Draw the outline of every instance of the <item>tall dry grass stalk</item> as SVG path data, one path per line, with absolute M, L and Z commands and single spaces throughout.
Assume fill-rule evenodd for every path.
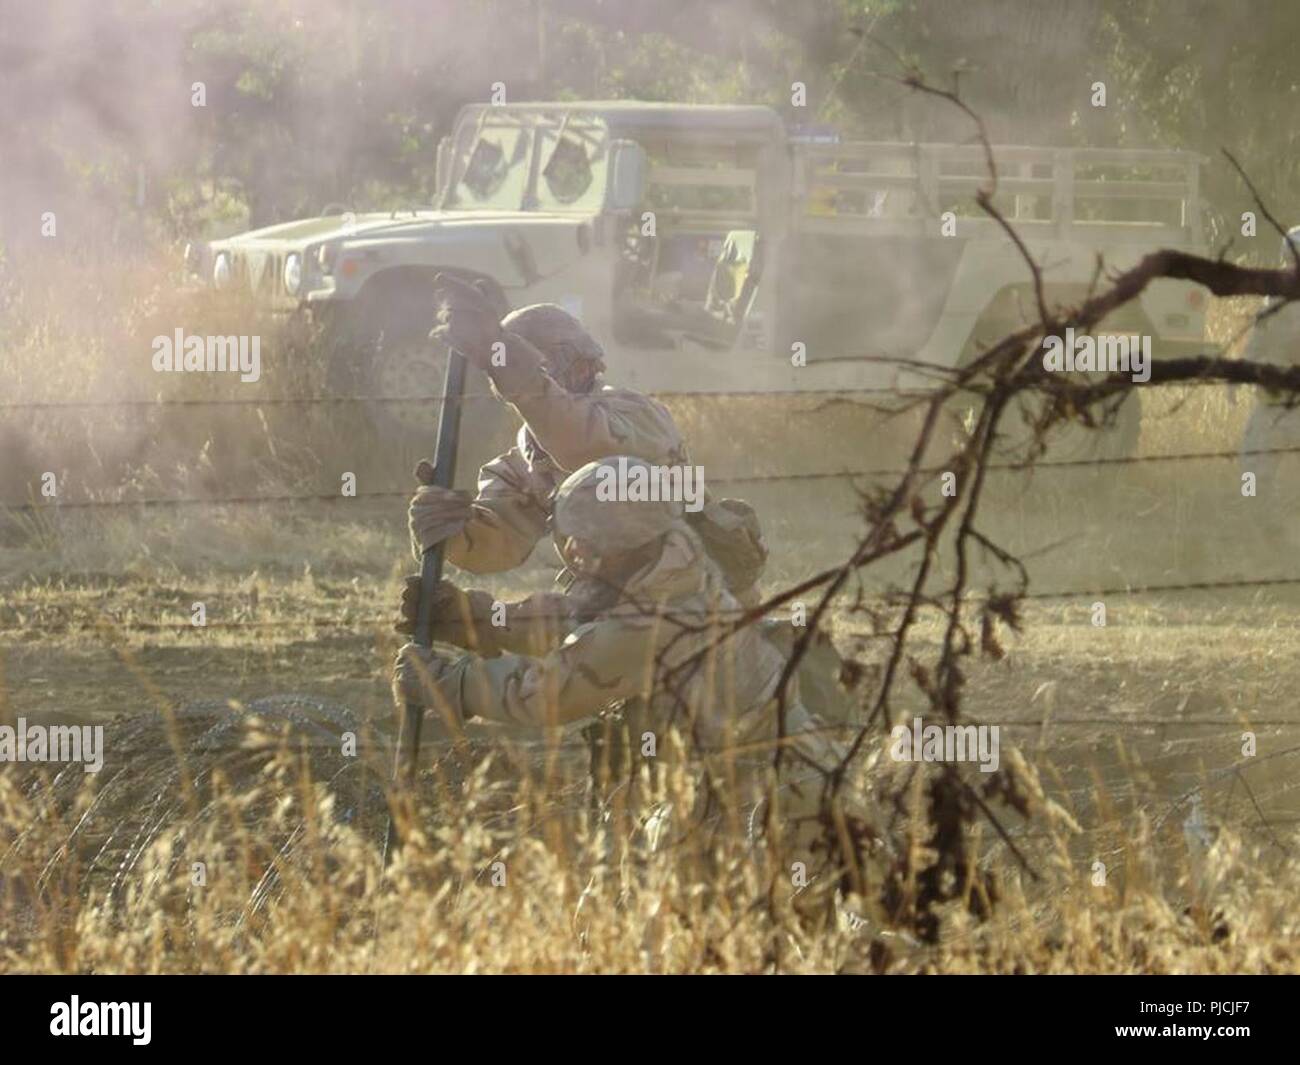
M 697 819 L 700 778 L 683 760 L 637 781 L 624 802 L 595 803 L 582 774 L 503 765 L 499 753 L 447 750 L 424 774 L 406 846 L 385 874 L 378 854 L 384 816 L 382 769 L 371 746 L 350 762 L 335 752 L 321 725 L 209 706 L 165 721 L 159 715 L 117 724 L 131 757 L 120 773 L 88 781 L 77 766 L 56 777 L 0 774 L 0 957 L 9 972 L 1267 972 L 1300 970 L 1299 865 L 1249 847 L 1225 828 L 1207 848 L 1170 857 L 1169 840 L 1142 810 L 1120 816 L 1111 828 L 1123 845 L 1105 885 L 1079 873 L 1074 816 L 1048 799 L 1030 770 L 1022 777 L 1041 837 L 1024 841 L 1043 881 L 1029 882 L 992 840 L 976 844 L 963 895 L 943 910 L 940 946 L 924 947 L 883 910 L 877 894 L 845 895 L 834 869 L 820 869 L 808 836 L 793 826 L 779 838 L 754 839 L 744 819 L 721 812 Z M 964 902 L 996 884 L 991 914 L 978 921 Z M 907 837 L 920 850 L 926 833 L 912 806 Z M 790 869 L 800 859 L 810 863 L 807 886 L 794 884 Z M 884 864 L 866 872 L 873 889 L 882 883 Z

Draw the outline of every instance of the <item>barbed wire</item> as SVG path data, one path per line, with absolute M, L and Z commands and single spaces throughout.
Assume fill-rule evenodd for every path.
M 1095 717 L 1054 717 L 1049 716 L 1037 719 L 1011 720 L 998 721 L 983 719 L 972 723 L 1011 728 L 1041 728 L 1057 726 L 1089 726 L 1098 725 L 1126 727 L 1196 726 L 1233 728 L 1252 727 L 1300 727 L 1300 716 L 1293 718 L 1269 718 L 1241 720 L 1233 719 L 1218 720 L 1191 718 L 1185 719 L 1170 717 L 1137 717 L 1117 718 Z
M 146 621 L 113 619 L 97 615 L 79 618 L 73 617 L 15 625 L 0 625 L 0 633 L 92 627 L 103 625 L 124 631 L 192 631 L 242 629 L 274 629 L 280 627 L 358 629 L 392 628 L 396 617 L 306 618 L 298 615 L 283 619 L 227 621 L 209 621 L 199 626 L 190 621 Z M 1025 592 L 1018 598 L 1035 601 L 1157 594 L 1178 594 L 1190 592 L 1300 585 L 1300 576 L 1260 578 L 1237 578 L 1225 580 L 1118 586 L 1105 588 Z M 699 622 L 699 612 L 619 610 L 614 618 L 651 618 L 671 620 L 678 613 Z M 849 640 L 890 639 L 898 634 L 893 630 L 878 632 L 851 632 L 846 635 Z M 716 609 L 707 616 L 717 620 L 746 615 L 748 608 L 740 607 L 733 610 Z M 973 602 L 987 601 L 992 596 L 975 594 L 967 600 Z M 541 619 L 533 618 L 527 620 L 542 624 Z M 786 621 L 773 613 L 774 620 Z
M 390 406 L 442 403 L 446 398 L 445 393 L 413 396 L 353 395 L 327 396 L 197 397 L 178 398 L 140 397 L 70 400 L 0 401 L 0 412 L 29 410 L 38 411 L 108 409 L 139 409 L 170 407 L 253 407 L 268 406 L 359 405 Z M 845 386 L 828 388 L 747 389 L 713 390 L 648 391 L 643 394 L 660 399 L 696 398 L 835 397 L 843 399 L 858 395 L 884 395 L 911 398 L 929 397 L 944 390 L 939 388 L 884 386 Z M 1238 382 L 1223 381 L 1216 378 L 1192 378 L 1178 383 L 1180 387 L 1252 387 Z M 491 391 L 464 392 L 463 399 L 498 399 Z M 935 365 L 932 369 L 934 373 L 951 372 L 951 368 Z M 919 364 L 914 372 L 921 373 L 924 367 Z M 822 360 L 829 363 L 843 360 Z
M 404 405 L 442 403 L 446 398 L 445 393 L 419 396 L 381 396 L 229 397 L 165 399 L 159 397 L 61 401 L 0 402 L 0 411 L 34 410 L 39 411 L 92 409 L 230 406 L 235 407 L 337 405 L 351 404 L 368 405 Z M 814 397 L 864 395 L 929 396 L 937 389 L 902 389 L 891 387 L 850 387 L 814 389 L 743 390 L 648 392 L 644 394 L 657 398 L 715 398 Z M 490 391 L 466 391 L 461 399 L 498 399 Z
M 1194 581 L 1159 584 L 1117 586 L 1090 591 L 1086 590 L 1035 592 L 1027 591 L 1020 598 L 1031 600 L 1044 600 L 1078 598 L 1082 597 L 1177 593 L 1277 586 L 1290 586 L 1300 584 L 1300 577 L 1274 577 L 1270 578 L 1236 578 L 1214 581 Z
M 1120 718 L 1094 717 L 1057 717 L 1046 715 L 1038 718 L 1012 719 L 966 718 L 963 723 L 969 725 L 1009 728 L 1039 729 L 1060 726 L 1082 727 L 1086 726 L 1151 727 L 1179 726 L 1225 728 L 1269 728 L 1300 727 L 1300 715 L 1292 718 L 1267 718 L 1240 720 L 1233 718 L 1221 719 L 1129 716 Z M 856 730 L 860 725 L 851 721 L 811 731 L 834 733 Z M 909 725 L 910 721 L 905 718 L 895 724 Z M 937 724 L 934 720 L 926 719 L 926 724 Z
M 193 506 L 266 505 L 306 502 L 342 502 L 357 499 L 410 499 L 413 490 L 386 489 L 346 495 L 342 493 L 293 493 L 211 497 L 172 497 L 117 500 L 84 500 L 64 501 L 57 498 L 42 502 L 0 502 L 0 511 L 27 513 L 64 509 L 92 509 L 126 507 L 152 508 Z M 1176 453 L 1169 454 L 990 463 L 986 469 L 1003 472 L 1027 471 L 1048 468 L 1075 468 L 1236 459 L 1249 457 L 1300 453 L 1300 445 L 1287 447 Z M 740 475 L 710 479 L 713 484 L 754 484 L 896 476 L 906 473 L 904 469 L 870 468 L 861 470 L 829 471 L 812 471 L 801 473 Z M 923 466 L 919 472 L 926 474 L 945 472 L 946 466 Z

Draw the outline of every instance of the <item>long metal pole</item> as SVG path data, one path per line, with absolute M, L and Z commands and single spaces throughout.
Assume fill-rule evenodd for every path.
M 467 367 L 464 355 L 450 349 L 446 368 L 442 407 L 434 456 L 433 486 L 450 489 L 454 484 L 464 387 Z M 424 711 L 423 702 L 406 702 L 399 731 L 394 772 L 394 796 L 404 789 L 413 796 L 417 777 L 419 745 Z M 413 642 L 423 647 L 430 647 L 435 591 L 442 578 L 445 544 L 439 543 L 425 550 L 422 555 L 420 593 Z M 384 852 L 384 866 L 400 843 L 396 818 L 390 805 L 389 825 Z

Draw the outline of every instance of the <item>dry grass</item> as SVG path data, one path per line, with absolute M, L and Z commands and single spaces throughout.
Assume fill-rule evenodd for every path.
M 481 747 L 458 760 L 446 750 L 424 775 L 418 833 L 385 878 L 381 876 L 382 792 L 366 768 L 379 752 L 366 746 L 350 765 L 334 751 L 302 747 L 307 731 L 280 732 L 273 717 L 228 730 L 220 747 L 196 738 L 233 711 L 210 708 L 199 726 L 180 716 L 186 769 L 178 770 L 160 716 L 111 724 L 124 765 L 79 791 L 78 768 L 24 791 L 10 772 L 0 778 L 0 821 L 6 842 L 0 956 L 10 971 L 317 972 L 738 972 L 783 971 L 968 972 L 1274 972 L 1300 969 L 1294 899 L 1300 868 L 1245 819 L 1220 820 L 1210 811 L 1214 841 L 1203 853 L 1184 844 L 1184 809 L 1153 799 L 1155 767 L 1097 752 L 1092 789 L 1037 788 L 1028 770 L 1034 817 L 1014 834 L 1043 880 L 1032 883 L 989 837 L 976 847 L 979 865 L 999 894 L 991 918 L 978 923 L 956 902 L 944 912 L 940 946 L 923 946 L 882 912 L 873 895 L 842 897 L 826 874 L 797 891 L 788 872 L 796 860 L 816 868 L 816 854 L 797 838 L 757 847 L 724 826 L 680 840 L 680 815 L 653 847 L 643 819 L 669 801 L 677 812 L 692 808 L 693 775 L 672 769 L 637 802 L 592 819 L 577 769 L 562 755 L 548 774 L 545 751 L 492 757 Z M 1026 752 L 1046 765 L 1069 754 L 1083 732 L 1065 724 L 1044 750 Z M 1273 808 L 1280 792 L 1256 778 L 1256 798 Z M 1107 863 L 1106 885 L 1092 882 L 1097 860 Z M 865 870 L 869 885 L 879 886 L 883 865 Z M 882 788 L 891 770 L 881 766 L 872 785 Z

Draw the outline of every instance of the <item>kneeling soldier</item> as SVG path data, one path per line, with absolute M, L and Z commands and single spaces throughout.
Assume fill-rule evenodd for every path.
M 743 608 L 685 516 L 681 502 L 609 499 L 608 480 L 620 463 L 645 466 L 639 459 L 612 457 L 589 463 L 566 478 L 555 493 L 551 528 L 556 546 L 573 579 L 566 593 L 537 595 L 505 607 L 504 618 L 493 618 L 493 600 L 484 592 L 462 593 L 447 581 L 440 586 L 435 639 L 478 649 L 455 657 L 407 643 L 397 655 L 394 694 L 403 701 L 417 701 L 458 725 L 471 718 L 541 729 L 593 718 L 621 703 L 629 736 L 663 735 L 674 723 L 690 736 L 695 750 L 733 762 L 769 766 L 780 733 L 778 688 L 787 657 L 753 625 L 727 632 Z M 833 769 L 844 749 L 801 701 L 796 677 L 790 678 L 785 699 L 786 764 Z M 398 631 L 412 632 L 419 586 L 409 582 Z

